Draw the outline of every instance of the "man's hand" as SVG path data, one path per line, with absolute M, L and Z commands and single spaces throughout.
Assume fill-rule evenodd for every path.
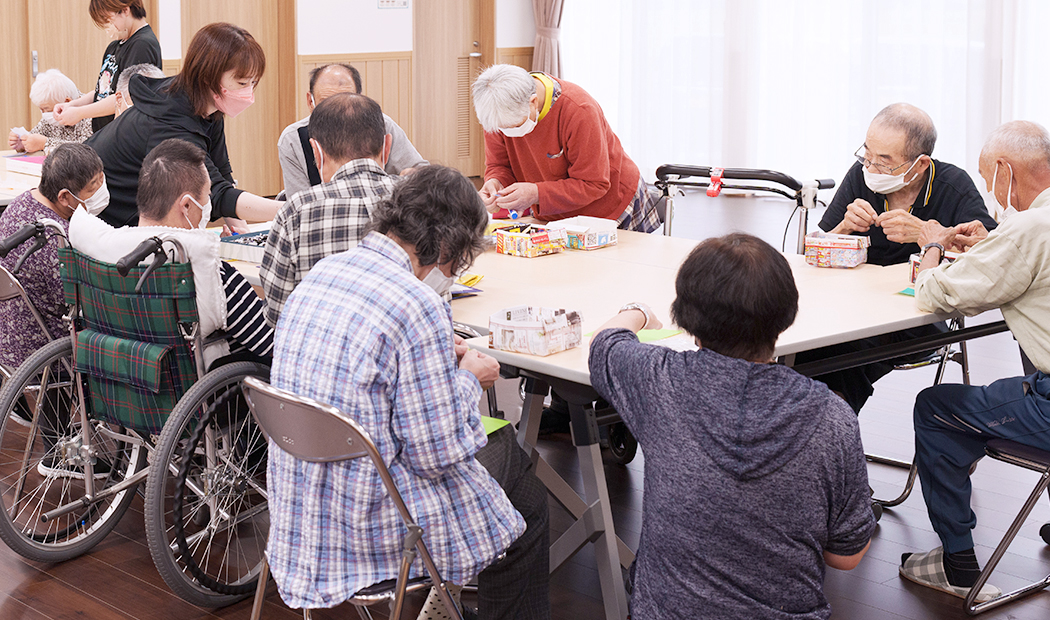
M 919 233 L 923 226 L 924 221 L 901 209 L 892 209 L 877 216 L 876 225 L 881 227 L 888 240 L 897 243 L 914 243 L 918 239 Z
M 960 224 L 955 227 L 955 231 L 956 235 L 954 239 L 952 248 L 953 250 L 965 252 L 974 245 L 987 237 L 989 233 L 980 221 L 975 220 L 967 223 Z
M 78 107 L 68 102 L 55 104 L 53 111 L 53 115 L 55 122 L 68 126 L 74 125 L 83 118 Z
M 455 355 L 456 353 L 457 362 L 461 361 L 463 357 L 469 349 L 463 338 L 456 334 L 453 334 L 453 340 Z
M 496 206 L 501 209 L 514 210 L 520 213 L 538 202 L 538 188 L 536 184 L 532 183 L 523 183 L 519 182 L 504 188 L 496 199 Z
M 492 357 L 471 349 L 466 352 L 460 360 L 459 367 L 461 370 L 465 370 L 473 374 L 477 379 L 483 389 L 487 389 L 493 386 L 495 382 L 499 377 L 499 363 Z
M 853 232 L 867 232 L 871 226 L 876 224 L 878 215 L 869 203 L 865 200 L 858 198 L 848 205 L 842 222 L 830 232 L 837 234 L 849 234 Z
M 500 209 L 496 205 L 497 194 L 504 188 L 498 180 L 493 178 L 486 181 L 483 185 L 479 192 L 485 207 L 490 213 L 494 213 Z
M 945 227 L 935 220 L 929 220 L 924 223 L 917 238 L 917 242 L 920 248 L 931 243 L 940 243 L 944 248 L 949 248 L 953 246 L 956 234 L 956 230 L 954 227 L 950 228 Z
M 46 145 L 47 138 L 45 136 L 38 134 L 30 134 L 22 138 L 22 145 L 26 153 L 30 153 L 43 150 Z

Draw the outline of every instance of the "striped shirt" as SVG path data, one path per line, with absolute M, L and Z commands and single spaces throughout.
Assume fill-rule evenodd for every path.
M 386 174 L 376 161 L 369 159 L 359 159 L 348 162 L 335 173 L 330 181 L 295 194 L 278 212 L 272 224 L 260 269 L 260 277 L 266 300 L 266 318 L 270 325 L 275 325 L 291 292 L 317 262 L 328 256 L 354 247 L 363 236 L 365 227 L 369 224 L 373 207 L 394 190 L 394 178 Z
M 273 349 L 273 330 L 266 322 L 264 317 L 265 305 L 245 277 L 227 262 L 221 261 L 221 277 L 227 305 L 227 327 L 226 332 L 229 336 L 232 353 L 246 350 L 255 355 L 262 357 L 271 356 Z
M 322 259 L 291 294 L 277 328 L 271 383 L 277 387 L 332 405 L 362 425 L 376 445 L 415 520 L 424 529 L 424 539 L 442 575 L 453 583 L 464 584 L 495 560 L 525 530 L 525 522 L 494 479 L 473 456 L 488 441 L 477 409 L 482 390 L 472 373 L 458 369 L 452 343 L 451 309 L 414 275 L 408 254 L 388 237 L 372 232 L 354 249 Z M 267 555 L 283 600 L 292 607 L 332 607 L 346 600 L 360 589 L 398 575 L 404 527 L 373 466 L 365 459 L 324 464 L 300 461 L 271 443 L 267 479 L 270 531 Z M 422 573 L 418 557 L 412 574 Z

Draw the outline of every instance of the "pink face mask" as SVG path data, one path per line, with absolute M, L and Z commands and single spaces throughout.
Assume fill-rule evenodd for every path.
M 222 87 L 222 96 L 217 94 L 213 94 L 216 107 L 227 116 L 232 118 L 238 115 L 254 103 L 254 85 L 249 85 L 241 89 L 232 92 Z

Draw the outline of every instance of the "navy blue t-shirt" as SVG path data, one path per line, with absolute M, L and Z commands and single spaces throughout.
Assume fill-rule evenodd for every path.
M 927 185 L 919 195 L 912 207 L 911 214 L 923 220 L 935 220 L 947 227 L 978 220 L 990 231 L 997 225 L 989 214 L 982 195 L 977 189 L 967 172 L 949 163 L 933 160 Z M 848 205 L 858 198 L 868 201 L 877 213 L 881 213 L 887 208 L 885 196 L 874 192 L 864 182 L 862 165 L 858 161 L 848 171 L 819 224 L 820 230 L 829 231 L 839 225 L 843 219 Z M 868 263 L 879 265 L 889 265 L 907 262 L 911 254 L 918 253 L 920 249 L 916 243 L 902 244 L 888 241 L 881 227 L 873 226 L 866 232 L 853 234 L 871 237 L 871 245 L 868 250 Z
M 150 26 L 146 24 L 123 41 L 113 41 L 106 47 L 94 93 L 94 101 L 98 101 L 114 94 L 122 70 L 133 65 L 147 63 L 162 69 L 162 59 L 160 43 Z M 92 124 L 95 133 L 114 119 L 113 115 L 93 118 Z

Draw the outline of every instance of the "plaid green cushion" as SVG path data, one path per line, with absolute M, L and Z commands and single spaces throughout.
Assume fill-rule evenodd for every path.
M 197 323 L 196 298 L 191 265 L 177 263 L 164 265 L 148 277 L 139 294 L 133 289 L 145 267 L 136 267 L 125 277 L 119 275 L 115 266 L 92 259 L 70 248 L 59 249 L 64 290 L 67 302 L 77 304 L 81 311 L 77 344 L 77 368 L 87 375 L 93 409 L 98 417 L 142 431 L 159 432 L 178 400 L 197 379 L 196 366 L 191 348 L 181 334 L 179 323 Z M 137 368 L 136 364 L 148 364 L 154 368 Z

